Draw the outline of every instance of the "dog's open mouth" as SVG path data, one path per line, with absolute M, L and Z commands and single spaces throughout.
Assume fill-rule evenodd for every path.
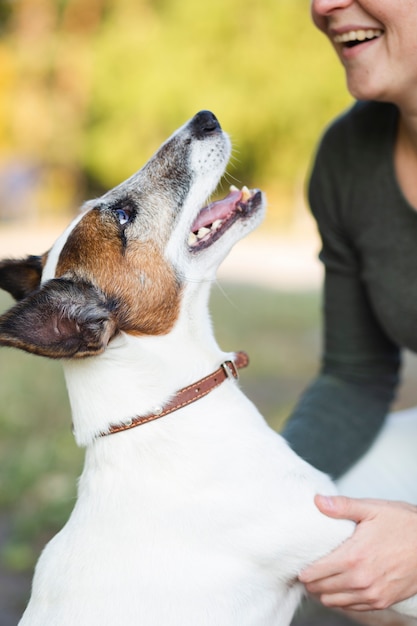
M 212 203 L 202 209 L 198 215 L 191 228 L 188 240 L 188 245 L 192 251 L 197 251 L 209 246 L 222 236 L 222 235 L 236 220 L 248 217 L 254 213 L 262 205 L 262 192 L 258 190 L 249 190 L 246 186 L 240 190 L 231 185 L 229 194 L 223 199 Z

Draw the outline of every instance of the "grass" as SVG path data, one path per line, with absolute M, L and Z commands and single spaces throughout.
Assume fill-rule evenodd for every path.
M 72 437 L 70 412 L 60 363 L 5 348 L 0 350 L 0 517 L 7 517 L 11 531 L 0 547 L 0 562 L 2 567 L 14 571 L 22 571 L 31 568 L 46 540 L 63 525 L 73 507 L 76 490 L 76 481 L 82 466 L 83 452 L 77 448 Z M 257 404 L 273 427 L 279 429 L 296 401 L 298 395 L 317 367 L 319 307 L 317 293 L 284 293 L 260 288 L 224 284 L 213 287 L 211 306 L 217 340 L 224 350 L 247 350 L 251 359 L 250 367 L 242 372 L 241 383 L 244 390 Z M 6 294 L 0 294 L 0 312 L 11 306 L 12 301 Z

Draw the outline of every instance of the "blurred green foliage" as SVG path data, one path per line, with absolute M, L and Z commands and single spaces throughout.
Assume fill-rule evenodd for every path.
M 232 137 L 235 148 L 233 161 L 229 168 L 229 179 L 252 186 L 263 186 L 273 195 L 290 196 L 300 187 L 315 143 L 324 125 L 349 102 L 342 71 L 327 41 L 311 24 L 308 0 L 211 0 L 210 4 L 185 0 L 0 0 L 0 13 L 3 17 L 2 37 L 0 41 L 0 164 L 15 159 L 41 164 L 43 175 L 40 206 L 61 207 L 95 191 L 111 187 L 136 170 L 171 132 L 202 108 L 213 110 Z

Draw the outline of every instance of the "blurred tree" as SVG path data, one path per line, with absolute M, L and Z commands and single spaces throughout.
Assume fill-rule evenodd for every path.
M 324 124 L 349 101 L 337 63 L 323 38 L 310 24 L 308 0 L 265 0 L 260 4 L 254 0 L 212 0 L 210 6 L 190 0 L 22 0 L 12 2 L 0 0 L 0 14 L 4 5 L 8 18 L 0 47 L 0 161 L 18 160 L 43 165 L 49 196 L 38 201 L 43 205 L 64 205 L 74 201 L 74 189 L 81 197 L 90 192 L 83 183 L 98 190 L 112 186 L 133 172 L 174 129 L 201 108 L 212 108 L 233 140 L 236 155 L 228 173 L 240 183 L 268 187 L 274 192 L 290 193 L 303 177 L 315 142 Z M 61 190 L 69 190 L 68 199 Z
M 7 27 L 11 14 L 12 10 L 11 1 L 9 0 L 0 0 L 0 36 L 4 32 Z

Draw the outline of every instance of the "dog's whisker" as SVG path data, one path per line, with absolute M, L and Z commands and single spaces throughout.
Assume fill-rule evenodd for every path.
M 240 309 L 239 308 L 238 305 L 234 302 L 226 291 L 222 284 L 217 280 L 215 282 L 216 289 L 217 287 L 226 300 L 236 311 Z
M 198 278 L 191 277 L 181 273 L 182 272 L 177 272 L 177 275 L 180 281 L 184 284 L 188 283 L 193 284 L 201 284 L 208 283 L 212 284 L 216 283 L 216 277 Z
M 240 179 L 228 173 L 227 172 L 224 176 L 224 183 L 229 187 L 233 185 L 234 186 L 242 187 L 243 183 L 244 182 Z

